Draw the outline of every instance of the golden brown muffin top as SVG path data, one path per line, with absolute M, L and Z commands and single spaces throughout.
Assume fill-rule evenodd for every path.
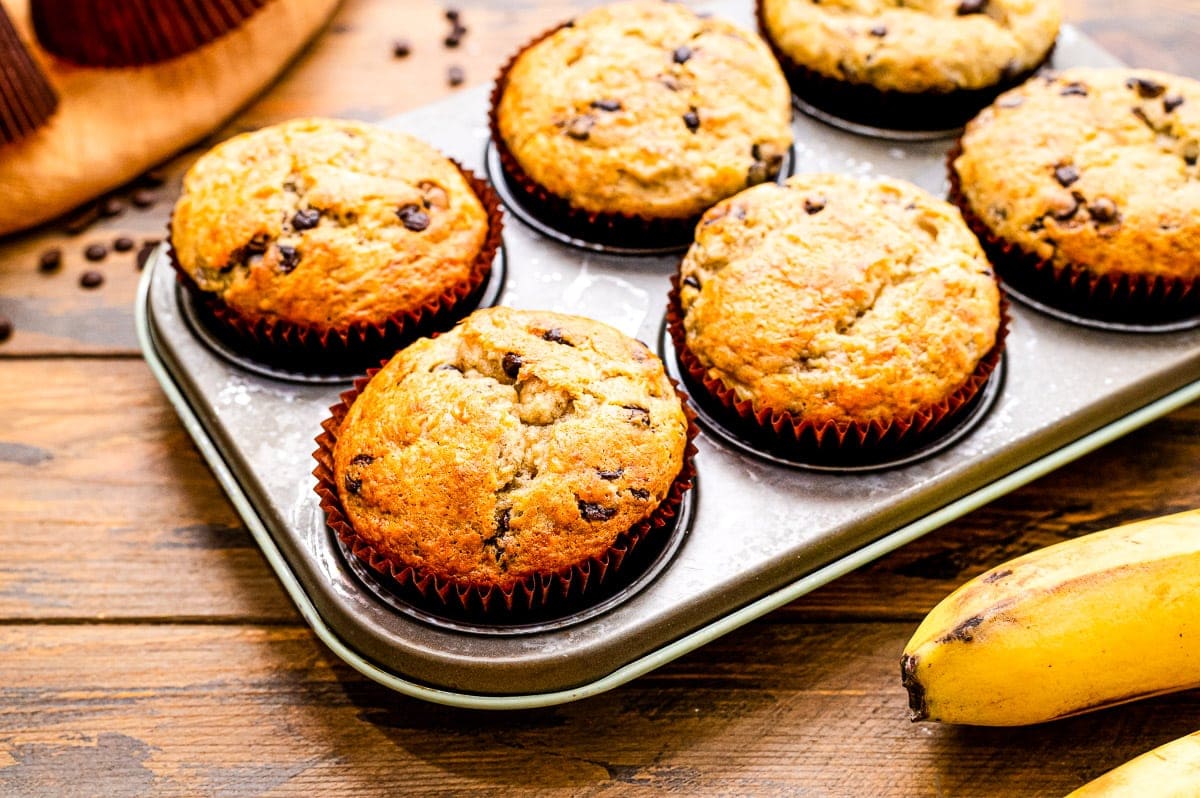
M 1058 34 L 1062 15 L 1060 0 L 833 0 L 762 0 L 762 15 L 769 38 L 794 61 L 828 77 L 900 92 L 942 92 L 989 87 L 1034 68 L 1046 57 Z
M 172 241 L 179 263 L 204 291 L 213 292 L 244 317 L 286 320 L 323 329 L 345 329 L 356 323 L 381 323 L 396 314 L 417 310 L 466 280 L 487 236 L 488 220 L 484 208 L 457 167 L 428 144 L 408 135 L 349 120 L 299 119 L 230 138 L 201 157 L 188 172 L 172 220 Z
M 719 379 L 757 407 L 784 410 L 812 423 L 890 421 L 941 401 L 961 386 L 995 342 L 1000 321 L 998 288 L 980 246 L 954 207 L 905 182 L 885 178 L 874 182 L 834 173 L 793 176 L 784 186 L 760 185 L 722 202 L 704 215 L 693 244 L 681 265 L 681 297 L 687 348 Z
M 474 312 L 451 331 L 433 339 L 423 339 L 398 353 L 367 385 L 342 422 L 334 452 L 334 472 L 341 500 L 355 532 L 394 562 L 463 583 L 507 587 L 530 575 L 554 572 L 605 553 L 619 535 L 648 517 L 665 497 L 684 463 L 687 423 L 680 401 L 657 358 L 641 343 L 604 324 L 577 316 L 497 307 Z
M 698 17 L 684 6 L 648 0 L 603 5 L 527 49 L 514 61 L 497 109 L 499 133 L 523 170 L 539 185 L 585 211 L 659 218 L 689 218 L 746 186 L 775 177 L 792 139 L 790 92 L 767 46 L 755 35 L 718 19 Z
M 996 236 L 1059 266 L 1074 264 L 1095 273 L 1132 272 L 1196 279 L 1200 277 L 1200 81 L 1148 70 L 1078 68 L 1033 80 L 1003 95 L 969 124 L 962 139 L 962 154 L 952 162 L 970 209 Z

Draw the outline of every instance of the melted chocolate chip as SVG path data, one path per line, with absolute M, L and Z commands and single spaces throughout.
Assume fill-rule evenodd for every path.
M 650 495 L 649 491 L 643 489 L 635 488 L 631 488 L 630 493 L 636 498 L 641 500 L 645 500 L 649 499 Z
M 1107 223 L 1116 220 L 1118 213 L 1117 205 L 1110 199 L 1102 197 L 1094 200 L 1088 205 L 1088 211 L 1091 217 L 1096 221 L 1102 223 Z
M 521 356 L 515 353 L 508 352 L 503 355 L 501 364 L 503 372 L 510 378 L 516 379 L 520 369 L 523 364 L 523 360 Z
M 280 272 L 286 274 L 292 272 L 298 264 L 301 256 L 296 248 L 288 245 L 278 245 L 279 259 L 277 267 Z
M 372 454 L 361 453 L 355 455 L 350 462 L 351 465 L 368 465 L 374 462 L 376 458 Z
M 60 248 L 51 248 L 42 252 L 39 258 L 38 269 L 43 272 L 52 272 L 57 270 L 61 267 L 62 259 L 62 253 Z
M 415 232 L 420 232 L 426 229 L 430 223 L 430 216 L 416 204 L 407 204 L 400 207 L 396 212 L 399 219 L 408 230 Z
M 597 474 L 602 480 L 611 481 L 618 479 L 623 475 L 624 471 L 623 467 L 612 470 L 597 470 Z
M 114 251 L 119 252 L 126 252 L 131 251 L 135 245 L 134 239 L 124 236 L 114 239 L 112 246 Z
M 584 114 L 572 118 L 566 125 L 565 131 L 568 136 L 576 140 L 583 141 L 588 139 L 590 135 L 590 131 L 595 122 L 595 118 L 589 114 Z
M 689 275 L 682 280 L 683 285 L 691 287 L 697 290 L 701 289 L 702 285 L 699 279 L 693 275 Z
M 818 196 L 814 198 L 806 198 L 804 202 L 804 210 L 810 215 L 816 214 L 825 208 L 826 204 L 826 198 Z
M 1060 96 L 1088 96 L 1088 91 L 1086 86 L 1079 82 L 1071 82 L 1064 87 L 1060 92 Z
M 700 119 L 695 109 L 693 108 L 686 113 L 682 117 L 685 124 L 690 131 L 694 133 L 697 131 L 700 125 Z
M 1171 95 L 1163 98 L 1163 103 L 1164 111 L 1167 113 L 1171 113 L 1179 107 L 1184 104 L 1185 100 L 1181 95 Z
M 1126 82 L 1126 88 L 1135 89 L 1140 97 L 1149 99 L 1158 97 L 1163 94 L 1166 90 L 1165 86 L 1147 78 L 1135 77 L 1130 77 Z
M 962 0 L 957 8 L 956 13 L 958 16 L 962 16 L 974 14 L 983 13 L 987 5 L 987 0 Z
M 291 225 L 294 231 L 303 231 L 315 228 L 318 225 L 320 217 L 320 211 L 312 208 L 298 210 L 292 218 Z
M 556 327 L 548 330 L 541 336 L 543 340 L 551 342 L 570 346 L 574 345 L 564 337 L 562 329 Z
M 84 255 L 87 260 L 95 262 L 100 261 L 106 258 L 108 254 L 108 248 L 102 244 L 91 244 L 84 250 Z
M 581 517 L 585 520 L 591 522 L 604 521 L 613 517 L 616 513 L 616 509 L 578 499 L 578 505 Z
M 887 27 L 882 24 L 875 24 L 870 30 L 870 35 L 877 37 L 883 37 L 887 35 Z
M 362 480 L 347 474 L 344 479 L 344 486 L 347 492 L 354 495 L 358 494 L 362 485 Z
M 1079 179 L 1079 173 L 1075 166 L 1063 164 L 1055 167 L 1054 174 L 1057 181 L 1064 187 L 1068 187 L 1074 183 Z
M 104 278 L 100 272 L 93 270 L 88 270 L 83 273 L 80 278 L 80 283 L 81 287 L 89 289 L 96 288 L 103 284 Z
M 650 426 L 650 413 L 648 409 L 638 406 L 621 406 L 630 412 L 629 419 L 634 423 L 644 426 Z
M 619 100 L 611 99 L 601 99 L 590 102 L 590 107 L 599 110 L 607 112 L 614 112 L 622 110 L 623 106 Z
M 683 64 L 690 60 L 693 55 L 692 49 L 685 45 L 683 45 L 676 48 L 673 53 L 673 61 L 677 64 Z

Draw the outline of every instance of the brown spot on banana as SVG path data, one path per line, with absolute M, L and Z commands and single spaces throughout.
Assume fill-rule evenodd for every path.
M 965 620 L 959 624 L 951 631 L 938 640 L 939 643 L 943 643 L 956 641 L 968 643 L 974 640 L 971 630 L 981 625 L 984 619 L 982 615 L 975 615 Z
M 982 581 L 986 583 L 993 583 L 997 582 L 1013 573 L 1013 569 L 1005 569 L 990 573 L 983 577 Z
M 917 677 L 917 671 L 919 663 L 918 657 L 906 654 L 901 657 L 901 681 L 908 694 L 911 722 L 917 722 L 928 718 L 928 708 L 925 701 L 925 689 Z

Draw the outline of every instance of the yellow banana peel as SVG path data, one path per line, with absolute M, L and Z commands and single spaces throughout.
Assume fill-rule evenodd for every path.
M 1073 715 L 1150 696 L 1200 686 L 1200 509 L 1116 527 L 1053 545 L 1002 564 L 964 584 L 932 610 L 909 641 L 902 658 L 902 681 L 908 691 L 912 719 L 995 726 L 1031 724 Z
M 1148 795 L 1157 798 L 1194 798 L 1200 794 L 1200 732 L 1196 732 L 1158 747 L 1121 765 L 1069 794 L 1068 798 L 1143 798 Z

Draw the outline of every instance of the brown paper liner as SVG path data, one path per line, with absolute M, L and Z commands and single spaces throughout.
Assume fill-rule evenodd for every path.
M 636 549 L 662 534 L 678 515 L 685 493 L 692 487 L 695 475 L 695 440 L 699 430 L 685 394 L 674 386 L 687 419 L 687 439 L 682 468 L 670 487 L 667 496 L 649 516 L 621 534 L 604 553 L 558 571 L 531 575 L 510 585 L 486 584 L 468 579 L 444 578 L 422 568 L 395 561 L 356 534 L 338 495 L 332 458 L 340 425 L 359 394 L 380 369 L 374 368 L 354 381 L 353 388 L 339 395 L 341 401 L 330 408 L 331 416 L 321 423 L 324 432 L 315 439 L 318 447 L 313 454 L 317 464 L 312 474 L 317 478 L 316 490 L 329 527 L 354 555 L 377 572 L 391 578 L 393 585 L 403 596 L 435 612 L 465 613 L 468 618 L 512 621 L 529 612 L 548 609 L 586 599 L 621 570 Z
M 488 233 L 465 281 L 446 289 L 441 295 L 419 307 L 397 313 L 382 322 L 359 322 L 343 328 L 323 328 L 272 318 L 249 319 L 225 304 L 214 293 L 202 290 L 179 263 L 173 247 L 169 250 L 171 262 L 180 281 L 196 300 L 207 326 L 224 341 L 256 358 L 278 366 L 303 371 L 322 370 L 331 366 L 343 372 L 356 365 L 361 368 L 385 358 L 415 338 L 449 326 L 466 310 L 475 309 L 470 300 L 477 297 L 485 283 L 502 242 L 503 218 L 499 198 L 489 184 L 455 161 L 457 167 L 483 205 L 488 218 Z
M 852 123 L 896 131 L 939 131 L 960 128 L 1000 94 L 1026 81 L 1051 61 L 1055 48 L 1053 44 L 1042 59 L 1032 68 L 987 87 L 940 92 L 934 91 L 914 92 L 880 89 L 868 84 L 851 82 L 827 76 L 798 63 L 785 53 L 771 38 L 763 15 L 762 0 L 755 0 L 756 14 L 759 31 L 779 62 L 795 94 L 806 102 L 820 110 Z
M 784 409 L 774 408 L 738 397 L 735 389 L 719 378 L 710 375 L 707 368 L 687 346 L 679 293 L 679 272 L 672 276 L 666 319 L 669 333 L 682 371 L 689 385 L 714 400 L 722 414 L 721 420 L 746 437 L 762 443 L 769 449 L 780 450 L 790 456 L 834 461 L 863 454 L 889 454 L 913 448 L 935 437 L 968 406 L 986 384 L 999 363 L 1004 349 L 1009 319 L 1007 298 L 1000 292 L 1000 319 L 995 342 L 963 384 L 941 401 L 920 408 L 912 414 L 887 421 L 854 422 L 827 420 L 818 422 L 804 418 Z
M 998 236 L 973 210 L 962 189 L 961 181 L 954 164 L 962 150 L 961 138 L 946 155 L 949 183 L 948 200 L 958 207 L 969 227 L 979 240 L 999 277 L 1016 291 L 1032 299 L 1070 314 L 1103 321 L 1134 325 L 1152 325 L 1166 323 L 1200 315 L 1200 280 L 1124 271 L 1097 274 L 1081 263 L 1056 264 Z
M 236 28 L 272 0 L 30 0 L 31 17 L 37 38 L 45 50 L 63 59 L 79 65 L 110 68 L 140 66 L 169 60 L 199 48 Z
M 45 123 L 58 107 L 57 94 L 17 33 L 4 7 L 0 3 L 0 146 L 14 142 L 28 135 Z
M 507 87 L 510 72 L 518 58 L 529 49 L 561 30 L 572 26 L 574 22 L 568 21 L 545 31 L 516 52 L 501 68 L 494 83 L 490 97 L 489 120 L 491 139 L 497 151 L 504 177 L 524 208 L 542 221 L 566 235 L 591 242 L 633 248 L 658 248 L 677 244 L 683 246 L 690 242 L 701 214 L 683 218 L 656 217 L 588 211 L 573 205 L 569 199 L 553 193 L 543 187 L 525 172 L 501 136 L 497 115 L 500 99 Z

